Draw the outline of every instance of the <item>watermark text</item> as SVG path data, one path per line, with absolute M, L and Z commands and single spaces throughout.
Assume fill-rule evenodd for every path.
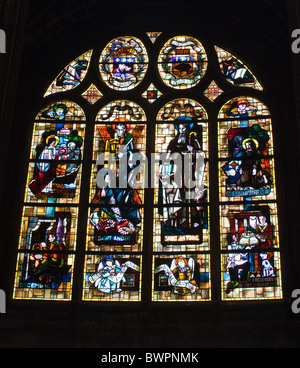
M 0 289 L 0 313 L 6 313 L 6 295 L 4 291 Z
M 159 155 L 156 153 L 152 153 L 149 163 L 146 156 L 138 152 L 126 152 L 126 146 L 121 145 L 120 150 L 118 155 L 113 154 L 106 152 L 98 155 L 96 163 L 99 169 L 96 178 L 98 188 L 126 188 L 131 187 L 132 189 L 147 188 L 156 188 L 160 185 L 164 188 L 169 188 L 171 187 L 192 189 L 196 188 L 201 191 L 204 187 L 203 182 L 205 167 L 205 155 L 201 152 L 185 153 L 183 156 L 178 153 L 163 153 Z
M 299 314 L 300 312 L 300 289 L 297 289 L 292 292 L 292 297 L 293 301 L 291 307 L 293 313 L 295 314 Z
M 6 53 L 6 35 L 4 30 L 0 29 L 0 53 Z
M 296 54 L 299 54 L 300 52 L 300 29 L 295 29 L 292 33 L 292 38 L 295 39 L 292 44 L 292 52 Z

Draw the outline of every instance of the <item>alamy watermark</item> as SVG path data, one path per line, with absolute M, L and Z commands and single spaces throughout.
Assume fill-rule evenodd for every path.
M 295 29 L 292 33 L 292 38 L 295 39 L 292 44 L 291 48 L 293 53 L 298 54 L 300 53 L 300 29 Z
M 299 314 L 300 312 L 300 289 L 297 289 L 292 292 L 292 299 L 294 299 L 291 306 L 292 312 L 295 314 Z
M 0 29 L 0 53 L 6 53 L 6 35 L 4 30 Z
M 0 289 L 0 313 L 6 313 L 6 295 L 4 291 Z
M 202 151 L 196 152 L 187 152 L 183 155 L 176 153 L 163 153 L 159 155 L 156 153 L 151 153 L 150 163 L 147 157 L 139 152 L 128 152 L 126 145 L 121 145 L 118 155 L 106 152 L 98 155 L 96 162 L 99 168 L 96 179 L 97 186 L 100 188 L 130 188 L 134 189 L 147 188 L 156 188 L 159 186 L 165 188 L 175 187 L 178 189 L 184 188 L 191 189 L 204 190 L 203 180 L 205 168 L 205 156 Z M 158 176 L 159 181 L 155 180 Z
M 300 314 L 300 289 L 297 289 L 293 291 L 291 296 L 293 300 L 293 301 L 291 305 L 292 312 L 295 314 Z M 292 38 L 295 39 L 292 44 L 291 48 L 293 53 L 298 54 L 300 53 L 300 29 L 295 29 L 292 33 Z

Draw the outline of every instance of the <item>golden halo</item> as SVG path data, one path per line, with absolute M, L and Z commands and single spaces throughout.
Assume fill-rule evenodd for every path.
M 256 149 L 258 149 L 259 145 L 258 141 L 256 139 L 252 138 L 247 138 L 249 139 L 245 139 L 242 144 L 244 149 L 246 149 L 246 143 L 250 141 L 253 141 L 255 143 Z
M 46 142 L 47 146 L 50 138 L 55 138 L 55 145 L 53 146 L 56 146 L 59 142 L 59 138 L 58 137 L 54 135 L 51 135 L 47 137 L 46 140 Z

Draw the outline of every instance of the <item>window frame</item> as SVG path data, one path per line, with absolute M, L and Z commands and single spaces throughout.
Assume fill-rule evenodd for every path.
M 220 242 L 219 209 L 219 180 L 218 165 L 213 166 L 212 162 L 219 162 L 218 156 L 217 127 L 219 112 L 224 103 L 235 97 L 246 94 L 250 97 L 255 97 L 266 104 L 270 110 L 273 118 L 271 106 L 265 91 L 258 91 L 251 88 L 234 86 L 225 80 L 220 71 L 213 44 L 201 40 L 208 57 L 208 66 L 205 74 L 201 81 L 193 88 L 185 90 L 175 90 L 165 85 L 160 77 L 157 66 L 157 59 L 152 55 L 157 55 L 163 45 L 170 37 L 162 34 L 153 45 L 145 33 L 144 37 L 138 37 L 144 43 L 149 56 L 148 69 L 144 78 L 135 89 L 123 92 L 111 90 L 102 80 L 99 71 L 94 72 L 99 63 L 99 58 L 101 51 L 94 49 L 90 65 L 90 69 L 81 84 L 72 90 L 63 92 L 63 99 L 73 101 L 82 108 L 86 115 L 86 125 L 84 153 L 82 163 L 83 170 L 81 180 L 81 189 L 78 222 L 86 223 L 88 204 L 88 198 L 90 179 L 90 172 L 92 165 L 93 130 L 97 112 L 109 102 L 119 98 L 127 99 L 139 104 L 146 113 L 149 138 L 146 150 L 147 154 L 153 152 L 156 120 L 156 114 L 165 103 L 176 98 L 190 98 L 200 103 L 207 110 L 209 125 L 209 147 L 210 164 L 209 168 L 210 212 L 210 244 L 211 266 L 210 270 L 211 278 L 211 302 L 222 302 L 221 293 L 220 269 L 221 265 L 220 259 L 222 252 L 220 248 L 212 245 Z M 85 242 L 86 237 L 85 230 L 79 228 L 77 234 L 77 247 L 74 267 L 72 301 L 81 302 L 82 284 L 82 278 L 84 266 Z M 145 231 L 143 238 L 148 240 L 143 247 L 142 303 L 151 303 L 151 295 L 152 241 L 153 230 L 149 227 Z M 104 96 L 92 106 L 80 96 L 93 82 Z M 147 103 L 142 94 L 152 82 L 163 95 L 151 105 Z M 213 79 L 223 91 L 216 101 L 212 102 L 204 96 L 204 92 Z M 153 197 L 153 190 L 149 188 L 145 194 L 145 214 L 144 223 L 152 219 Z M 42 100 L 43 104 L 56 100 L 58 96 L 54 94 Z

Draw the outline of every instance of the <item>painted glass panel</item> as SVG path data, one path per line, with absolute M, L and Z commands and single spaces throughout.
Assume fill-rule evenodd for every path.
M 250 300 L 260 300 L 281 299 L 282 295 L 280 259 L 280 252 L 256 252 L 250 253 L 241 248 L 238 252 L 222 253 L 221 263 L 222 261 L 222 299 L 227 301 Z M 252 274 L 248 278 L 249 271 L 248 271 L 251 264 L 248 258 L 251 257 L 256 258 L 262 266 L 264 271 L 262 276 Z M 237 266 L 236 262 L 240 263 Z
M 50 198 L 55 199 L 59 202 L 79 203 L 79 196 L 81 173 L 81 167 L 84 137 L 85 125 L 63 121 L 35 122 L 32 138 L 30 161 L 28 175 L 28 185 L 26 189 L 25 202 L 46 202 Z
M 207 57 L 204 48 L 200 42 L 194 38 L 187 36 L 178 36 L 169 40 L 164 46 L 159 54 L 158 63 L 158 67 L 160 75 L 165 84 L 176 89 L 187 89 L 193 87 L 198 84 L 205 74 L 207 67 Z
M 139 106 L 127 101 L 117 101 L 104 107 L 97 116 L 98 121 L 107 122 L 106 124 L 96 124 L 94 136 L 94 152 L 93 157 L 95 161 L 92 171 L 90 200 L 91 204 L 88 228 L 88 250 L 94 250 L 101 249 L 102 251 L 114 248 L 114 250 L 140 251 L 142 246 L 144 190 L 145 184 L 145 166 L 144 162 L 146 146 L 146 125 L 143 123 L 131 124 L 131 121 L 140 120 L 146 116 Z
M 45 206 L 25 206 L 23 210 L 23 219 L 21 229 L 21 234 L 19 246 L 19 250 L 29 250 L 35 244 L 42 243 L 47 244 L 48 234 L 55 234 L 60 243 L 64 243 L 64 250 L 71 251 L 75 250 L 76 246 L 76 230 L 78 214 L 78 210 L 77 207 L 67 207 L 51 205 Z
M 168 213 L 173 209 L 169 207 L 157 208 L 154 209 L 154 252 L 181 252 L 208 251 L 210 247 L 209 246 L 209 207 L 205 205 L 199 206 L 188 206 L 180 209 L 185 216 L 186 222 L 189 224 L 179 224 L 176 228 L 175 223 L 175 218 L 171 226 L 170 226 L 162 220 L 163 216 L 163 212 Z
M 155 204 L 159 206 L 154 211 L 154 243 L 156 251 L 164 247 L 188 244 L 201 244 L 207 240 L 208 222 L 207 192 L 208 188 L 207 152 L 208 146 L 208 129 L 207 122 L 200 120 L 207 116 L 204 109 L 194 101 L 179 99 L 167 104 L 158 114 L 157 121 L 166 119 L 166 123 L 156 123 L 156 160 L 159 164 L 156 171 L 155 194 Z
M 95 104 L 103 95 L 102 94 L 98 89 L 96 85 L 92 84 L 91 84 L 89 88 L 83 93 L 82 94 L 81 96 L 87 100 L 91 105 Z
M 210 299 L 210 256 L 207 254 L 176 254 L 172 255 L 155 255 L 153 261 L 153 275 L 152 300 L 156 302 L 181 301 L 187 302 L 206 301 Z
M 115 301 L 119 302 L 124 301 L 136 302 L 141 300 L 141 255 L 115 255 L 111 254 L 101 255 L 95 253 L 86 255 L 84 281 L 83 300 L 96 301 Z
M 157 117 L 157 121 L 173 121 L 184 116 L 189 118 L 194 121 L 207 121 L 208 117 L 206 112 L 202 105 L 196 101 L 188 98 L 180 98 L 173 100 L 166 104 L 158 113 Z
M 219 140 L 219 160 L 220 198 L 221 203 L 220 208 L 221 261 L 222 269 L 222 300 L 244 300 L 275 299 L 282 298 L 279 235 L 276 196 L 272 124 L 268 108 L 261 102 L 253 98 L 243 96 L 232 100 L 223 106 L 218 124 Z
M 97 115 L 94 131 L 94 144 L 91 182 L 89 215 L 87 227 L 86 263 L 83 296 L 84 300 L 99 301 L 139 301 L 141 297 L 141 273 L 143 244 L 144 218 L 144 195 L 146 163 L 145 162 L 147 125 L 144 111 L 135 103 L 125 100 L 117 100 L 103 107 Z
M 125 36 L 123 37 L 115 38 L 106 46 L 101 55 L 99 63 L 100 73 L 103 80 L 110 88 L 121 91 L 129 90 L 135 88 L 143 79 L 146 73 L 148 66 L 148 56 L 145 47 L 141 41 L 135 37 Z
M 242 86 L 251 87 L 258 90 L 263 90 L 261 85 L 253 74 L 246 65 L 232 54 L 219 47 L 214 46 L 216 50 L 221 71 L 226 80 L 231 83 L 237 86 Z
M 45 94 L 44 97 L 48 95 L 53 94 L 59 92 L 63 92 L 74 88 L 78 86 L 82 81 L 85 77 L 88 70 L 92 54 L 92 49 L 91 51 L 86 52 L 77 58 L 69 64 L 63 69 L 52 83 Z
M 57 123 L 66 121 L 81 120 L 85 120 L 85 114 L 81 107 L 77 104 L 71 101 L 65 100 L 60 100 L 52 103 L 40 111 L 38 115 L 36 116 L 36 120 L 53 120 L 57 121 Z
M 279 248 L 277 212 L 277 207 L 275 203 L 271 203 L 267 204 L 263 203 L 246 203 L 248 204 L 224 205 L 221 206 L 221 247 L 224 251 L 228 244 L 228 239 L 235 235 L 237 243 L 247 246 L 250 249 L 266 249 Z M 251 271 L 257 271 L 257 266 L 252 265 Z
M 118 119 L 125 121 L 129 121 L 133 122 L 140 121 L 145 121 L 146 117 L 145 113 L 141 107 L 137 104 L 131 101 L 121 99 L 123 100 L 117 100 L 110 103 L 103 107 L 98 114 L 95 121 L 105 122 L 106 123 L 110 122 L 114 122 Z
M 33 258 L 39 256 L 43 258 L 47 257 L 45 253 L 41 253 L 38 255 L 35 253 L 19 253 L 18 256 L 16 277 L 15 278 L 15 285 L 13 297 L 15 299 L 45 300 L 66 301 L 70 301 L 72 297 L 73 269 L 74 259 L 74 255 L 70 254 L 64 254 L 63 256 L 59 253 L 53 253 L 53 258 L 60 259 L 64 264 L 61 269 L 53 268 L 50 273 L 44 274 L 40 274 L 45 271 L 35 271 L 34 267 L 39 260 Z
M 119 203 L 115 206 L 105 204 L 103 199 L 96 207 L 91 207 L 89 211 L 88 227 L 87 232 L 87 250 L 94 251 L 127 251 L 136 252 L 142 250 L 143 238 L 143 231 L 144 227 L 143 218 L 144 211 L 142 207 L 138 207 L 133 204 L 129 207 L 128 203 L 123 207 Z
M 85 115 L 82 109 L 76 104 L 70 101 L 63 100 L 51 104 L 42 109 L 36 117 L 33 129 L 29 161 L 28 178 L 25 194 L 20 236 L 14 292 L 14 298 L 41 299 L 70 300 L 74 261 L 74 254 L 76 246 L 78 211 L 79 198 L 81 183 L 81 173 L 82 157 L 85 128 Z
M 200 252 L 209 251 L 209 219 L 208 192 L 208 129 L 207 114 L 201 105 L 195 101 L 187 99 L 176 99 L 166 104 L 159 112 L 157 116 L 155 148 L 155 159 L 157 166 L 155 173 L 154 224 L 153 233 L 154 247 L 152 301 L 193 301 L 208 300 L 210 291 L 210 255 Z
M 78 215 L 78 209 L 71 207 L 43 206 L 25 206 L 23 212 L 23 218 L 20 236 L 19 250 L 14 291 L 14 298 L 53 299 L 69 300 L 71 296 L 71 291 L 74 257 L 70 252 L 76 250 L 76 234 Z
M 275 180 L 273 150 L 273 139 L 271 119 L 263 116 L 265 115 L 257 115 L 257 111 L 267 115 L 268 111 L 262 103 L 249 98 L 242 97 L 231 101 L 225 105 L 221 114 L 232 116 L 233 113 L 238 118 L 230 120 L 230 118 L 219 121 L 218 125 L 219 137 L 219 158 L 221 159 L 219 164 L 220 176 L 220 196 L 222 200 L 242 200 L 244 198 L 255 197 L 255 199 L 270 200 L 276 199 L 275 186 Z
M 234 98 L 227 102 L 222 108 L 219 114 L 219 119 L 239 119 L 242 121 L 246 121 L 250 118 L 254 118 L 259 116 L 263 117 L 270 116 L 270 112 L 267 106 L 263 103 L 257 99 L 252 97 L 246 96 L 241 96 Z
M 160 36 L 162 32 L 146 32 L 146 33 L 150 39 L 152 43 L 156 43 L 155 42 L 159 36 Z

